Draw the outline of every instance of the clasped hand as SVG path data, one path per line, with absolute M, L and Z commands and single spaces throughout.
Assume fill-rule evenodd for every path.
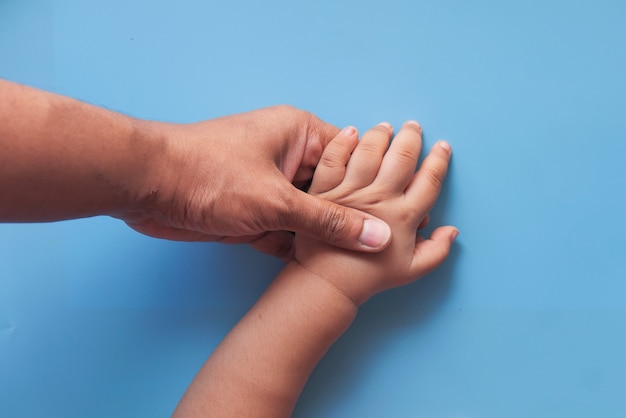
M 155 188 L 158 192 L 144 210 L 119 216 L 135 229 L 150 236 L 177 240 L 214 241 L 229 243 L 247 243 L 264 252 L 290 260 L 294 253 L 292 231 L 314 237 L 340 247 L 367 252 L 381 251 L 389 240 L 389 227 L 373 215 L 309 195 L 293 186 L 306 183 L 310 180 L 324 148 L 339 130 L 309 113 L 287 106 L 278 106 L 187 125 L 156 123 L 150 127 L 167 139 L 165 162 L 156 165 L 154 175 L 159 181 Z

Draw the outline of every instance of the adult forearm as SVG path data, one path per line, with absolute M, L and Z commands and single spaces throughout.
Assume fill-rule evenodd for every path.
M 290 264 L 280 274 L 256 304 L 228 335 L 207 361 L 190 386 L 175 412 L 174 417 L 236 416 L 241 417 L 285 417 L 290 415 L 298 397 L 313 369 L 332 344 L 343 334 L 355 317 L 357 309 L 347 298 L 329 285 L 295 264 Z
M 48 221 L 132 211 L 135 204 L 150 195 L 150 186 L 145 177 L 163 145 L 151 131 L 148 123 L 75 100 L 6 81 L 0 79 L 0 221 Z

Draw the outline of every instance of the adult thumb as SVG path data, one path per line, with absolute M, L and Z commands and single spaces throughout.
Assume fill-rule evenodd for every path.
M 364 212 L 327 201 L 305 193 L 298 191 L 293 198 L 289 216 L 285 217 L 285 229 L 310 236 L 333 245 L 347 249 L 368 252 L 378 252 L 384 250 L 390 241 L 391 235 L 390 227 L 383 221 Z

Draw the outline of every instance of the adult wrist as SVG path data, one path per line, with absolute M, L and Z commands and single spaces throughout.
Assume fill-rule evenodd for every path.
M 130 157 L 125 161 L 129 166 L 123 171 L 128 178 L 120 180 L 127 189 L 126 199 L 121 204 L 119 209 L 123 217 L 133 214 L 147 214 L 155 211 L 162 199 L 166 182 L 164 178 L 170 177 L 171 165 L 168 161 L 169 150 L 168 131 L 168 124 L 138 119 L 130 119 L 131 129 L 127 142 L 128 146 L 127 150 Z

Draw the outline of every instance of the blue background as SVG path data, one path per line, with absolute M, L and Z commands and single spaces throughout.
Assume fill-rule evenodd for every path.
M 626 417 L 626 263 L 625 250 L 626 123 L 626 3 L 618 1 L 303 1 L 165 1 L 0 0 L 0 76 L 63 94 L 143 118 L 189 122 L 286 102 L 305 109 L 340 127 L 352 123 L 362 131 L 385 119 L 397 126 L 413 117 L 424 125 L 426 147 L 443 137 L 454 146 L 453 164 L 441 199 L 432 215 L 434 224 L 455 224 L 462 232 L 449 260 L 438 271 L 414 285 L 377 296 L 362 308 L 359 318 L 316 369 L 296 409 L 295 417 Z M 143 237 L 113 219 L 97 218 L 49 224 L 0 226 L 0 417 L 95 417 L 168 416 L 205 358 L 260 294 L 282 264 L 244 247 L 166 242 Z

